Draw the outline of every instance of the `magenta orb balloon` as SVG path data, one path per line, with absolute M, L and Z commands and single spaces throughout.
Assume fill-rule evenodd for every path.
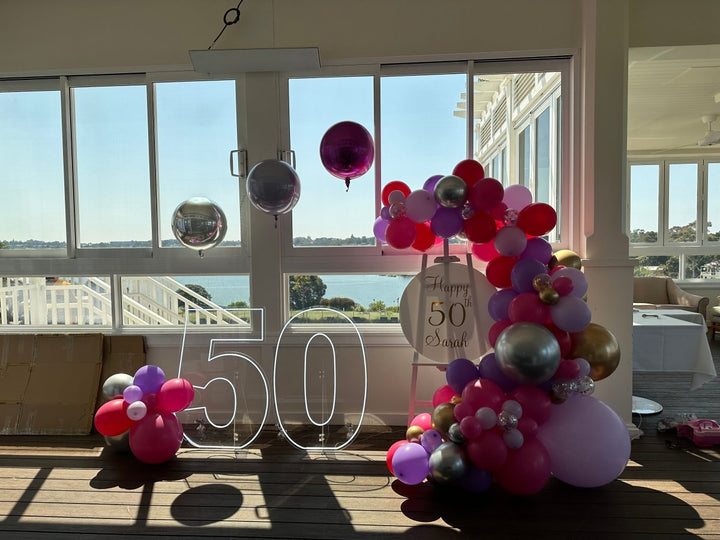
M 351 180 L 364 174 L 371 168 L 374 158 L 374 144 L 371 134 L 361 125 L 351 121 L 342 121 L 329 128 L 322 138 L 320 145 L 320 157 L 323 165 L 329 173 L 338 178 L 343 179 L 348 187 Z

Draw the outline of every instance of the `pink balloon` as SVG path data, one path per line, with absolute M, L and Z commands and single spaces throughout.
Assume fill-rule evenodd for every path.
M 572 381 L 578 378 L 580 373 L 580 369 L 579 364 L 573 360 L 566 359 L 561 361 L 557 370 L 552 379 L 563 380 L 568 380 Z
M 130 448 L 134 456 L 141 461 L 151 464 L 161 463 L 169 460 L 174 456 L 181 445 L 183 437 L 183 430 L 178 420 L 173 413 L 162 411 L 147 414 L 141 421 L 135 423 L 130 430 L 129 438 Z
M 467 403 L 475 410 L 484 407 L 489 407 L 498 412 L 501 410 L 502 403 L 506 400 L 506 395 L 498 385 L 490 380 L 480 378 L 467 384 L 462 393 L 462 403 Z
M 502 332 L 504 330 L 512 324 L 512 321 L 508 320 L 501 320 L 494 323 L 490 328 L 488 332 L 488 339 L 489 343 L 493 348 L 495 345 L 495 343 L 498 337 Z
M 464 402 L 460 402 L 454 407 L 453 412 L 455 418 L 459 423 L 465 418 L 474 415 L 475 409 L 470 403 Z
M 527 244 L 527 237 L 523 231 L 517 227 L 511 226 L 505 226 L 496 232 L 494 240 L 496 250 L 502 255 L 509 256 L 520 256 L 525 251 Z
M 503 199 L 504 193 L 504 189 L 501 183 L 496 179 L 487 177 L 478 180 L 468 189 L 468 202 L 474 209 L 486 212 L 498 205 Z
M 502 488 L 512 494 L 525 496 L 537 493 L 547 484 L 551 474 L 551 459 L 547 450 L 538 439 L 531 439 L 523 444 L 519 449 L 509 451 L 507 458 L 502 468 L 497 471 L 496 478 Z
M 425 431 L 432 429 L 432 421 L 430 413 L 420 413 L 413 418 L 410 423 L 410 426 L 417 426 L 421 428 Z
M 422 223 L 431 219 L 437 209 L 437 204 L 433 194 L 423 189 L 412 192 L 408 195 L 405 202 L 406 208 L 406 216 L 416 223 Z
M 591 312 L 587 304 L 580 298 L 573 296 L 565 296 L 560 298 L 558 302 L 550 307 L 550 313 L 552 321 L 558 328 L 567 332 L 572 333 L 582 332 L 591 322 Z
M 495 248 L 494 242 L 490 241 L 489 242 L 480 244 L 476 243 L 472 244 L 471 250 L 474 256 L 483 261 L 489 262 L 500 255 Z
M 475 467 L 482 470 L 493 471 L 498 470 L 506 461 L 508 453 L 507 447 L 501 435 L 494 431 L 484 431 L 477 437 L 469 441 L 466 445 L 466 449 L 468 457 Z
M 529 235 L 534 236 L 541 236 L 546 234 L 554 228 L 557 222 L 557 214 L 553 207 L 545 203 L 533 203 L 520 210 L 516 224 L 517 226 Z
M 180 378 L 174 378 L 165 382 L 157 394 L 157 407 L 168 412 L 175 412 L 182 411 L 190 405 L 194 397 L 194 390 L 191 384 L 187 380 Z
M 434 394 L 433 392 L 432 403 L 433 407 L 437 407 L 439 404 L 444 403 L 451 402 L 453 397 L 459 396 L 452 387 L 448 385 L 444 385 L 435 390 Z
M 553 475 L 563 482 L 579 487 L 597 487 L 610 483 L 622 473 L 629 459 L 631 446 L 629 433 L 623 420 L 616 412 L 603 402 L 591 396 L 575 393 L 561 405 L 554 405 L 551 419 L 539 428 L 537 437 L 545 446 L 551 458 Z
M 528 188 L 519 184 L 514 184 L 504 188 L 504 196 L 502 201 L 510 208 L 520 211 L 528 205 L 532 203 L 532 194 Z
M 463 435 L 466 439 L 473 439 L 479 436 L 483 431 L 482 425 L 479 420 L 473 415 L 471 416 L 467 416 L 460 421 L 460 430 Z
M 562 269 L 555 271 L 551 273 L 551 284 L 552 286 L 560 296 L 567 296 L 571 293 L 573 289 L 573 285 L 572 280 L 568 277 L 563 276 L 553 279 Z
M 509 393 L 508 397 L 518 402 L 522 406 L 523 414 L 523 418 L 531 418 L 539 424 L 547 422 L 553 412 L 553 408 L 550 399 L 545 391 L 535 386 L 527 385 L 523 385 L 515 389 Z
M 122 398 L 117 398 L 103 404 L 96 412 L 94 416 L 94 424 L 97 431 L 103 435 L 113 437 L 121 434 L 130 429 L 134 422 L 127 416 L 127 411 L 128 403 Z
M 548 322 L 550 313 L 549 305 L 542 302 L 537 293 L 528 292 L 519 294 L 510 301 L 508 308 L 508 316 L 511 322 L 530 322 L 542 325 Z
M 572 283 L 572 288 L 567 294 L 581 298 L 587 293 L 588 285 L 586 278 L 583 272 L 575 268 L 569 267 L 565 267 L 555 272 L 551 278 L 551 282 L 556 291 L 555 283 L 559 280 L 569 278 Z M 564 295 L 558 291 L 559 294 Z
M 517 428 L 523 435 L 527 439 L 531 438 L 536 436 L 538 431 L 538 422 L 528 416 L 522 416 L 518 421 Z
M 386 242 L 392 247 L 398 249 L 404 249 L 410 247 L 416 238 L 417 232 L 413 221 L 406 217 L 399 217 L 391 220 L 385 232 Z

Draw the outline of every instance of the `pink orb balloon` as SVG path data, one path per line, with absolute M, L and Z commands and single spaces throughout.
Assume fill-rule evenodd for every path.
M 365 174 L 371 168 L 374 158 L 374 144 L 371 134 L 360 124 L 350 121 L 342 121 L 329 128 L 322 138 L 320 145 L 320 157 L 323 165 L 329 173 L 338 178 L 345 180 L 348 187 L 350 180 Z
M 161 463 L 170 460 L 176 453 L 182 443 L 183 435 L 182 427 L 174 414 L 163 411 L 157 411 L 149 414 L 132 426 L 129 437 L 130 448 L 134 456 L 141 461 L 151 464 Z

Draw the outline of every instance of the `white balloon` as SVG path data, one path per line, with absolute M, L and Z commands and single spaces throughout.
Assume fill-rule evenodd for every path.
M 423 189 L 411 192 L 405 200 L 406 214 L 411 220 L 417 223 L 422 223 L 431 219 L 434 215 L 437 209 L 437 203 L 433 194 Z

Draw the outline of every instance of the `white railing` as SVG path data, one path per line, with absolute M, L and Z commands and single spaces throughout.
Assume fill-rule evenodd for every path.
M 0 320 L 2 325 L 49 326 L 81 325 L 86 326 L 112 326 L 112 289 L 110 281 L 102 278 L 68 278 L 51 280 L 43 277 L 3 278 L 0 282 Z M 249 326 L 248 317 L 242 319 L 236 311 L 231 312 L 205 298 L 170 277 L 133 277 L 123 279 L 122 304 L 123 325 L 178 326 L 188 323 L 194 326 L 217 325 L 232 325 Z M 185 312 L 189 308 L 195 313 L 191 320 L 185 321 Z

